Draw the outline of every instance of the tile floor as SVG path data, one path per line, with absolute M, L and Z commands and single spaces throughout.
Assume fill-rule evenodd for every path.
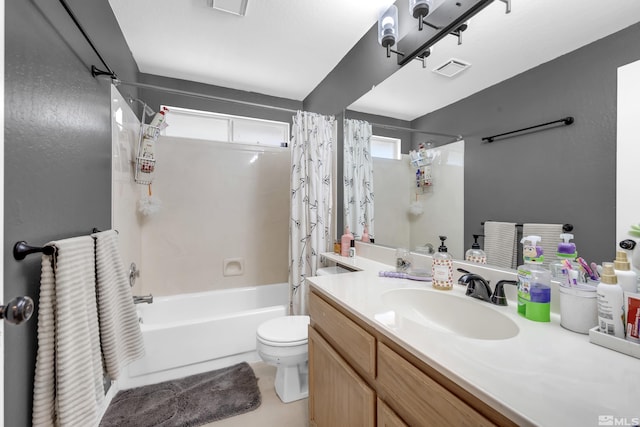
M 222 420 L 206 424 L 201 427 L 249 427 L 253 426 L 268 427 L 308 427 L 308 399 L 304 399 L 286 404 L 282 403 L 276 394 L 274 384 L 276 368 L 268 365 L 262 362 L 257 362 L 251 364 L 257 378 L 259 387 L 262 395 L 262 403 L 256 410 L 240 415 Z

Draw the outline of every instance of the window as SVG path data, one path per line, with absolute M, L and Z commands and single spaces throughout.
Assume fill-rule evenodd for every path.
M 401 139 L 372 135 L 371 138 L 371 153 L 372 157 L 400 160 L 401 158 Z
M 169 125 L 164 131 L 164 135 L 179 137 L 237 143 L 263 145 L 280 147 L 282 143 L 289 143 L 289 123 L 274 121 L 195 110 L 176 107 L 166 106 L 168 110 L 166 121 Z

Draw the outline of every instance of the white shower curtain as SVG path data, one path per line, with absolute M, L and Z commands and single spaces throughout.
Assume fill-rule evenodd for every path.
M 308 290 L 304 278 L 315 275 L 321 253 L 332 250 L 331 226 L 333 197 L 332 190 L 332 172 L 334 141 L 334 117 L 323 116 L 315 113 L 298 111 L 293 118 L 291 153 L 291 201 L 289 282 L 291 287 L 291 312 L 298 315 L 307 313 Z
M 369 236 L 375 236 L 374 223 L 374 198 L 373 175 L 373 164 L 371 154 L 371 143 L 372 127 L 370 123 L 364 121 L 350 120 L 344 120 L 344 166 L 343 170 L 344 188 L 344 225 L 348 226 L 356 239 L 360 239 L 366 225 Z

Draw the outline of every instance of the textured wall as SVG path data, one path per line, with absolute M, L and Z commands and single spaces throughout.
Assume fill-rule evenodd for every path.
M 98 63 L 95 57 L 70 49 L 82 45 L 81 35 L 64 20 L 64 13 L 43 14 L 32 1 L 8 1 L 5 5 L 5 172 L 4 296 L 8 298 L 19 295 L 30 295 L 37 303 L 40 271 L 39 256 L 33 255 L 20 262 L 13 259 L 11 249 L 16 241 L 25 240 L 32 244 L 41 245 L 51 240 L 90 232 L 93 227 L 110 228 L 111 157 L 110 89 L 107 82 L 91 77 L 87 64 Z M 22 427 L 31 425 L 31 405 L 36 346 L 36 316 L 20 326 L 7 325 L 5 329 L 5 427 Z M 70 3 L 98 46 L 103 47 L 106 60 L 122 77 L 135 78 L 137 70 L 107 2 L 97 0 L 83 1 L 76 0 Z M 56 2 L 45 2 L 48 9 L 53 6 L 62 7 Z
M 471 247 L 473 233 L 482 233 L 481 221 L 488 220 L 526 222 L 573 223 L 579 253 L 587 259 L 599 262 L 609 260 L 615 256 L 616 90 L 616 68 L 640 58 L 640 23 L 526 72 L 412 122 L 413 127 L 448 133 L 463 134 L 465 141 L 465 247 Z M 575 124 L 496 141 L 490 144 L 480 142 L 484 137 L 558 119 L 566 116 L 575 116 Z

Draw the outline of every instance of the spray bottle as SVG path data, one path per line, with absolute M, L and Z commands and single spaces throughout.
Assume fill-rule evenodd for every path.
M 522 316 L 530 320 L 541 322 L 550 322 L 550 299 L 551 295 L 550 278 L 551 274 L 549 270 L 544 269 L 541 264 L 544 260 L 543 248 L 537 245 L 541 240 L 541 236 L 528 236 L 522 239 L 524 264 L 519 266 L 517 270 L 518 278 L 518 313 Z
M 465 258 L 466 261 L 481 264 L 486 264 L 486 255 L 484 251 L 480 247 L 477 240 L 480 235 L 474 234 L 474 242 L 469 250 L 466 251 Z

